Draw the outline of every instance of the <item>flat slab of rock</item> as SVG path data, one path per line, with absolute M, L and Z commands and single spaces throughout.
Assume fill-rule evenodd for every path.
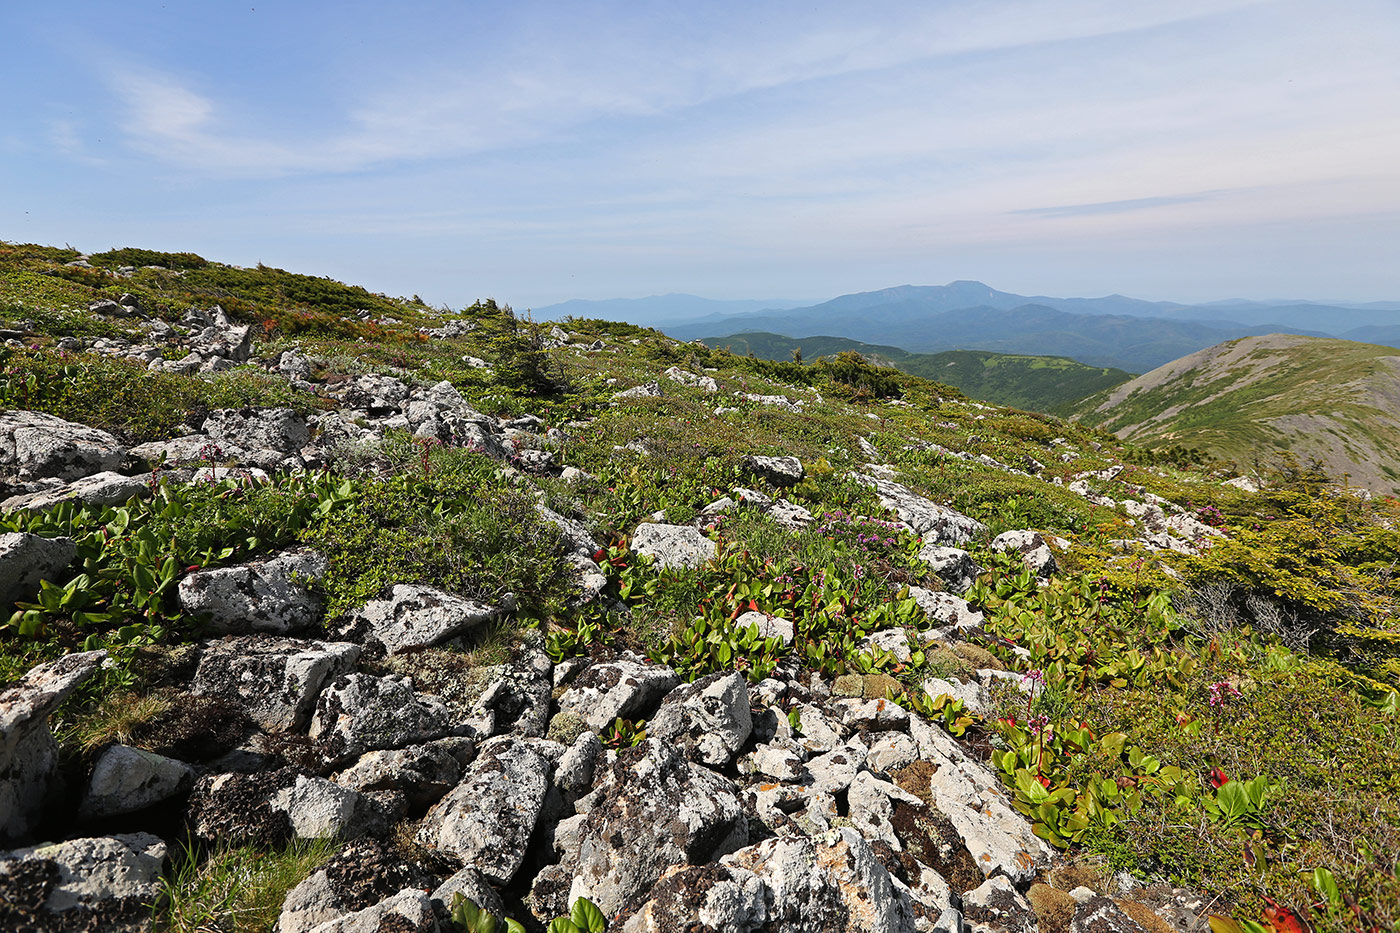
M 712 771 L 689 762 L 681 750 L 650 737 L 642 745 L 620 752 L 615 762 L 599 782 L 599 803 L 588 811 L 581 830 L 578 863 L 568 897 L 569 904 L 579 897 L 588 897 L 607 915 L 612 915 L 649 888 L 672 866 L 705 864 L 747 843 L 749 826 L 734 783 Z
M 636 553 L 654 558 L 658 566 L 665 569 L 676 568 L 695 569 L 714 559 L 717 554 L 717 543 L 706 537 L 696 528 L 690 526 L 655 523 L 643 523 L 638 526 L 631 540 L 632 550 Z
M 949 818 L 978 868 L 986 878 L 1001 874 L 1017 883 L 1027 883 L 1052 864 L 1053 852 L 1049 844 L 1034 834 L 1031 823 L 1015 811 L 996 777 L 981 764 L 968 756 L 947 733 L 916 718 L 910 720 L 910 733 L 920 747 L 921 757 L 935 765 L 929 788 L 934 807 Z
M 105 650 L 70 655 L 35 667 L 22 678 L 0 691 L 0 838 L 17 838 L 28 832 L 36 823 L 58 762 L 58 747 L 48 724 L 49 717 L 77 687 L 94 674 L 108 655 Z
M 348 631 L 340 633 L 341 637 L 369 641 L 382 645 L 388 654 L 432 646 L 500 617 L 507 609 L 471 600 L 421 584 L 395 584 L 382 598 L 371 601 L 352 613 Z
M 965 631 L 981 627 L 984 620 L 983 614 L 975 610 L 962 598 L 949 593 L 934 591 L 919 587 L 910 587 L 910 596 L 914 598 L 928 619 L 944 627 L 953 627 L 960 631 Z
M 730 762 L 748 739 L 753 729 L 747 682 L 743 675 L 731 672 L 710 674 L 691 683 L 678 686 L 669 693 L 647 725 L 648 735 L 685 746 L 696 760 L 711 766 L 722 767 Z
M 622 659 L 617 661 L 591 665 L 578 676 L 558 701 L 562 711 L 572 713 L 583 719 L 594 732 L 608 727 L 616 718 L 634 719 L 648 710 L 681 682 L 679 677 L 671 668 Z
M 360 645 L 260 636 L 236 636 L 206 643 L 193 683 L 193 692 L 233 700 L 243 706 L 251 719 L 266 731 L 274 733 L 304 728 L 309 723 L 322 687 L 326 682 L 350 671 L 361 654 Z
M 970 541 L 986 531 L 986 526 L 972 518 L 917 494 L 904 485 L 891 480 L 860 473 L 851 473 L 853 479 L 875 490 L 883 506 L 896 512 L 901 522 L 914 533 L 923 536 L 927 541 L 945 545 L 957 545 Z
M 71 538 L 61 537 L 49 538 L 22 532 L 8 532 L 0 535 L 0 603 L 8 612 L 16 601 L 30 599 L 38 592 L 42 581 L 56 582 L 77 556 L 76 544 Z
M 194 769 L 184 762 L 118 743 L 107 748 L 97 759 L 83 800 L 78 810 L 79 819 L 93 819 L 135 812 L 184 792 L 194 783 Z
M 104 471 L 66 484 L 10 497 L 0 503 L 0 510 L 7 511 L 23 510 L 41 511 L 66 502 L 78 502 L 89 505 L 110 506 L 124 504 L 133 497 L 144 498 L 151 494 L 147 476 L 130 477 L 113 471 Z
M 463 774 L 463 759 L 470 760 L 476 751 L 472 740 L 463 738 L 445 740 L 399 749 L 368 752 L 349 768 L 334 775 L 332 779 L 335 783 L 363 793 L 388 791 L 400 793 L 411 806 L 425 806 L 436 802 L 458 784 Z
M 448 708 L 435 696 L 415 693 L 408 678 L 399 679 L 355 673 L 337 678 L 323 690 L 310 726 L 309 737 L 320 742 L 330 761 L 351 761 L 371 750 L 402 748 L 445 736 L 450 729 Z
M 0 471 L 28 480 L 50 477 L 66 480 L 73 480 L 96 473 L 118 469 L 127 454 L 126 448 L 111 434 L 44 413 L 13 409 L 0 412 Z
M 201 431 L 222 445 L 230 445 L 248 450 L 272 450 L 284 454 L 292 454 L 301 450 L 310 441 L 310 433 L 305 419 L 290 408 L 245 409 L 216 409 L 206 417 Z
M 295 550 L 236 566 L 195 572 L 182 579 L 176 589 L 182 610 L 206 621 L 210 634 L 246 634 L 257 632 L 284 635 L 313 626 L 321 620 L 323 606 L 321 598 L 311 591 L 311 585 L 323 577 L 328 567 L 327 558 L 313 550 Z
M 166 844 L 157 837 L 143 832 L 105 837 L 81 838 L 0 853 L 0 899 L 15 930 L 97 930 L 121 932 L 149 929 L 150 905 L 158 900 Z
M 432 808 L 423 821 L 417 837 L 421 843 L 450 852 L 496 884 L 509 884 L 523 863 L 528 844 L 539 818 L 549 781 L 550 761 L 528 742 L 504 737 L 487 742 L 462 782 Z
M 171 465 L 193 461 L 210 461 L 214 446 L 220 448 L 225 457 L 241 456 L 242 450 L 227 443 L 220 444 L 217 440 L 209 435 L 200 433 L 159 441 L 148 442 L 132 448 L 130 453 L 152 465 L 159 464 Z M 216 460 L 222 458 L 212 457 Z

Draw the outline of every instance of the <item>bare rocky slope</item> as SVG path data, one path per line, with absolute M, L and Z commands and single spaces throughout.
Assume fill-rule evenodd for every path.
M 1078 418 L 1150 448 L 1177 444 L 1198 448 L 1247 468 L 1257 463 L 1270 465 L 1286 452 L 1302 462 L 1318 460 L 1329 475 L 1379 494 L 1400 493 L 1400 353 L 1389 347 L 1329 339 L 1276 334 L 1231 341 L 1191 354 L 1090 398 L 1077 407 Z

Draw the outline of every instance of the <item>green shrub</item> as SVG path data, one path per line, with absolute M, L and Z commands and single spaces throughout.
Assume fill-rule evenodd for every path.
M 187 252 L 174 253 L 127 247 L 89 255 L 89 261 L 92 265 L 109 269 L 115 269 L 125 266 L 162 266 L 169 269 L 179 270 L 190 269 L 202 269 L 208 266 L 210 262 L 196 254 Z
M 326 582 L 328 617 L 347 612 L 378 596 L 387 585 L 419 582 L 496 604 L 512 592 L 523 612 L 541 618 L 561 610 L 574 574 L 557 529 L 540 518 L 532 496 L 509 486 L 492 460 L 469 451 L 431 447 L 424 449 L 429 470 L 358 481 L 348 507 L 332 512 L 302 535 L 304 540 L 325 551 L 331 563 Z

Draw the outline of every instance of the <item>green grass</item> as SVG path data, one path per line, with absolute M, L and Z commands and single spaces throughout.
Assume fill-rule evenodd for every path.
M 204 855 L 189 846 L 176 851 L 171 873 L 162 881 L 161 901 L 153 913 L 156 929 L 162 933 L 265 933 L 275 928 L 286 894 L 337 851 L 338 843 L 328 840 L 291 843 L 287 848 L 270 852 L 250 847 L 220 849 Z

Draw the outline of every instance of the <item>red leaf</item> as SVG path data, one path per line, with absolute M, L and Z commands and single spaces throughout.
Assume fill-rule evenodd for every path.
M 1266 897 L 1268 904 L 1264 912 L 1264 919 L 1269 924 L 1279 933 L 1313 933 L 1311 925 L 1295 910 L 1281 905 L 1271 899 Z
M 1220 767 L 1212 768 L 1209 774 L 1209 779 L 1214 789 L 1218 789 L 1230 781 L 1229 777 Z

